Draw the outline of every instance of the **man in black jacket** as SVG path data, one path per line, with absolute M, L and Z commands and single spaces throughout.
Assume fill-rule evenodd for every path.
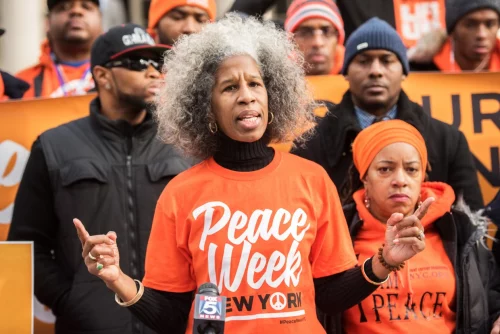
M 89 274 L 81 256 L 81 247 L 71 219 L 78 217 L 85 221 L 90 234 L 101 234 L 114 230 L 120 237 L 121 267 L 137 279 L 142 279 L 144 272 L 144 259 L 156 202 L 165 185 L 176 175 L 191 166 L 172 146 L 163 144 L 156 138 L 157 128 L 149 109 L 160 84 L 160 58 L 166 47 L 155 44 L 152 38 L 140 26 L 129 24 L 113 28 L 97 39 L 92 48 L 91 59 L 92 72 L 98 91 L 98 97 L 90 103 L 90 116 L 63 125 L 45 132 L 35 141 L 18 191 L 8 240 L 33 240 L 35 248 L 35 296 L 44 304 L 50 307 L 56 316 L 56 333 L 104 333 L 109 334 L 152 333 L 127 310 L 117 305 L 114 296 L 98 278 Z
M 373 18 L 363 25 L 349 37 L 346 46 L 346 52 L 342 73 L 346 78 L 350 87 L 339 104 L 330 109 L 326 116 L 318 124 L 314 137 L 303 147 L 297 147 L 291 152 L 318 163 L 324 167 L 343 196 L 348 187 L 348 171 L 352 163 L 351 143 L 361 130 L 376 121 L 397 118 L 406 121 L 419 129 L 426 141 L 429 157 L 430 167 L 427 172 L 429 180 L 445 182 L 452 186 L 457 195 L 463 195 L 467 203 L 475 210 L 484 207 L 472 156 L 465 137 L 461 132 L 447 124 L 432 118 L 417 104 L 409 100 L 400 86 L 410 71 L 405 48 L 396 31 L 385 22 L 377 18 Z

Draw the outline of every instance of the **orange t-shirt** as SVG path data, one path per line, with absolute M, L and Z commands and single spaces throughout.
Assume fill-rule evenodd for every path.
M 347 333 L 379 334 L 386 333 L 436 334 L 453 333 L 455 328 L 455 314 L 451 306 L 455 303 L 456 283 L 454 268 L 444 249 L 443 243 L 439 234 L 432 223 L 450 209 L 455 197 L 451 187 L 443 183 L 431 182 L 422 184 L 421 201 L 431 196 L 436 198 L 426 215 L 421 221 L 425 229 L 426 247 L 424 251 L 418 254 L 406 263 L 405 267 L 398 273 L 392 273 L 388 281 L 358 305 L 351 308 L 344 313 L 344 328 Z M 371 215 L 363 203 L 364 195 L 364 190 L 359 190 L 354 196 L 359 215 L 364 222 L 354 242 L 354 248 L 361 264 L 369 257 L 376 253 L 384 240 L 386 226 Z
M 406 47 L 409 48 L 415 45 L 418 40 L 426 33 L 437 28 L 445 28 L 445 0 L 393 0 L 395 13 L 395 22 L 396 28 Z
M 276 151 L 273 161 L 263 169 L 251 172 L 237 172 L 226 169 L 209 159 L 180 174 L 168 184 L 158 201 L 146 256 L 146 272 L 143 282 L 145 286 L 159 290 L 174 292 L 195 291 L 201 283 L 212 282 L 218 286 L 220 294 L 227 297 L 225 332 L 230 333 L 325 333 L 316 317 L 314 279 L 339 273 L 355 266 L 356 261 L 347 227 L 335 186 L 322 168 L 317 164 L 287 153 Z M 192 333 L 193 310 L 192 308 L 186 333 Z

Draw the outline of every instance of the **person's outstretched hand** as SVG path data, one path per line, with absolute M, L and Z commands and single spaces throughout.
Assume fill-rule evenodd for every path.
M 119 251 L 116 243 L 117 235 L 111 231 L 104 235 L 89 235 L 89 234 L 80 220 L 75 218 L 73 222 L 82 245 L 82 256 L 89 272 L 94 275 L 102 279 L 107 285 L 113 283 L 120 277 L 121 271 L 119 264 Z

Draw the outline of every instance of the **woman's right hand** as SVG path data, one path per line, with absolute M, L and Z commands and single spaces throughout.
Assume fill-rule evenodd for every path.
M 387 264 L 395 266 L 408 260 L 426 248 L 424 229 L 421 223 L 421 219 L 425 216 L 430 206 L 436 199 L 429 197 L 422 204 L 411 216 L 405 217 L 400 213 L 392 214 L 387 223 L 385 238 L 385 245 L 383 251 L 383 257 Z
M 119 251 L 116 243 L 117 235 L 113 232 L 109 232 L 105 235 L 89 235 L 89 234 L 80 220 L 75 218 L 73 222 L 82 245 L 82 256 L 89 272 L 94 275 L 100 278 L 109 286 L 119 279 L 122 273 L 119 264 Z

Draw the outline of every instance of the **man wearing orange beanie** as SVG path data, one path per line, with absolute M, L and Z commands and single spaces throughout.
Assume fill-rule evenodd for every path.
M 304 55 L 307 75 L 318 75 L 339 74 L 342 67 L 343 59 L 345 50 L 343 45 L 345 37 L 344 26 L 343 20 L 337 7 L 333 0 L 294 0 L 288 9 L 284 26 L 287 31 L 294 34 L 294 38 L 300 50 Z
M 150 5 L 149 12 L 148 32 L 155 38 L 156 42 L 162 44 L 173 45 L 178 38 L 182 35 L 195 33 L 200 31 L 204 23 L 215 20 L 216 14 L 216 5 L 215 0 L 152 0 Z

